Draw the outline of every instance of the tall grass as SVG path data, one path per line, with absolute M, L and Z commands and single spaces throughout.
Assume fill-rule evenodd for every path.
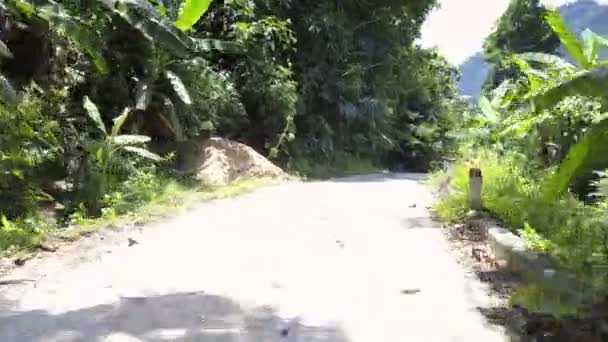
M 485 210 L 496 216 L 517 233 L 526 239 L 531 247 L 556 259 L 565 267 L 580 274 L 584 278 L 598 273 L 594 268 L 608 263 L 608 254 L 607 235 L 608 219 L 605 208 L 608 207 L 605 203 L 594 206 L 586 205 L 569 194 L 555 202 L 547 202 L 543 196 L 542 181 L 551 171 L 542 169 L 532 164 L 522 155 L 515 153 L 501 154 L 489 149 L 482 149 L 475 153 L 469 152 L 467 158 L 461 158 L 454 164 L 454 173 L 449 184 L 457 191 L 436 204 L 435 209 L 440 219 L 451 222 L 462 220 L 468 209 L 468 171 L 471 166 L 482 168 L 483 184 L 482 197 Z

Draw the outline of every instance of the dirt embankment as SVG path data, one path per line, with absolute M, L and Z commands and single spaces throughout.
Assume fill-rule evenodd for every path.
M 282 170 L 252 148 L 244 144 L 226 139 L 214 137 L 206 140 L 191 141 L 185 144 L 180 151 L 179 162 L 179 166 L 182 171 L 193 175 L 200 181 L 205 184 L 212 185 L 225 185 L 240 178 L 246 178 L 255 177 L 277 179 L 285 179 L 289 176 Z

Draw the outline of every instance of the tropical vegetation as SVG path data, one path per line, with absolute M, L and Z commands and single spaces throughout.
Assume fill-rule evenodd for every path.
M 439 216 L 448 221 L 462 220 L 468 211 L 468 167 L 475 166 L 482 168 L 484 179 L 483 197 L 485 209 L 502 220 L 540 253 L 547 254 L 567 270 L 578 275 L 588 293 L 606 293 L 606 267 L 608 263 L 608 221 L 606 215 L 608 199 L 606 172 L 608 159 L 603 151 L 607 141 L 608 126 L 605 88 L 608 84 L 607 60 L 601 58 L 603 50 L 608 49 L 608 39 L 587 29 L 578 36 L 571 31 L 557 11 L 537 4 L 530 6 L 533 1 L 513 0 L 510 7 L 486 41 L 486 51 L 497 51 L 495 62 L 499 66 L 508 65 L 513 72 L 502 74 L 500 83 L 496 85 L 494 75 L 489 76 L 491 86 L 486 88 L 477 105 L 465 104 L 461 124 L 454 126 L 450 133 L 458 142 L 458 150 L 452 176 L 448 181 L 455 191 L 435 207 Z M 545 31 L 543 24 L 521 31 L 512 27 L 514 21 L 513 10 L 523 8 L 528 12 L 526 18 L 541 18 L 552 31 L 551 35 L 530 30 Z M 530 37 L 537 37 L 534 44 L 524 44 L 526 48 L 496 48 L 498 42 L 525 41 Z M 552 34 L 556 36 L 567 55 L 560 54 L 557 46 L 550 42 Z
M 0 250 L 35 245 L 49 229 L 60 229 L 88 219 L 126 214 L 136 210 L 133 205 L 157 200 L 167 186 L 174 190 L 193 186 L 191 178 L 179 170 L 181 155 L 189 141 L 219 136 L 245 143 L 283 167 L 312 177 L 368 171 L 383 167 L 425 170 L 453 145 L 447 133 L 454 116 L 451 107 L 458 97 L 453 80 L 458 72 L 436 50 L 423 49 L 415 43 L 427 14 L 436 6 L 436 0 L 367 2 L 235 0 L 216 1 L 204 0 L 7 0 L 0 2 L 0 213 Z

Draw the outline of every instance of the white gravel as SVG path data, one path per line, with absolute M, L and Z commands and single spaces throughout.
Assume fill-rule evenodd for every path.
M 265 188 L 237 198 L 211 202 L 177 218 L 138 231 L 122 232 L 101 241 L 88 242 L 88 247 L 33 261 L 12 274 L 11 278 L 33 277 L 38 282 L 0 287 L 0 342 L 135 341 L 198 341 L 221 342 L 321 341 L 342 342 L 506 341 L 503 331 L 486 323 L 476 308 L 488 304 L 489 299 L 480 283 L 456 263 L 437 224 L 433 223 L 426 208 L 433 198 L 420 182 L 421 175 L 402 174 L 360 177 L 325 182 L 297 183 Z M 139 243 L 129 248 L 126 237 L 134 237 Z

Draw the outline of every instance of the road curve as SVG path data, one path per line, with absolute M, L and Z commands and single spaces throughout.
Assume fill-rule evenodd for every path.
M 265 188 L 237 198 L 211 202 L 176 218 L 148 227 L 140 232 L 123 232 L 84 250 L 54 255 L 26 266 L 10 276 L 35 278 L 36 282 L 0 287 L 0 342 L 145 341 L 271 342 L 275 341 L 340 342 L 483 342 L 506 341 L 503 331 L 486 323 L 476 308 L 489 305 L 483 286 L 455 261 L 441 232 L 432 221 L 426 208 L 433 198 L 420 182 L 422 175 L 400 174 L 346 178 L 323 182 L 297 183 Z M 130 246 L 126 237 L 133 237 L 138 243 Z

